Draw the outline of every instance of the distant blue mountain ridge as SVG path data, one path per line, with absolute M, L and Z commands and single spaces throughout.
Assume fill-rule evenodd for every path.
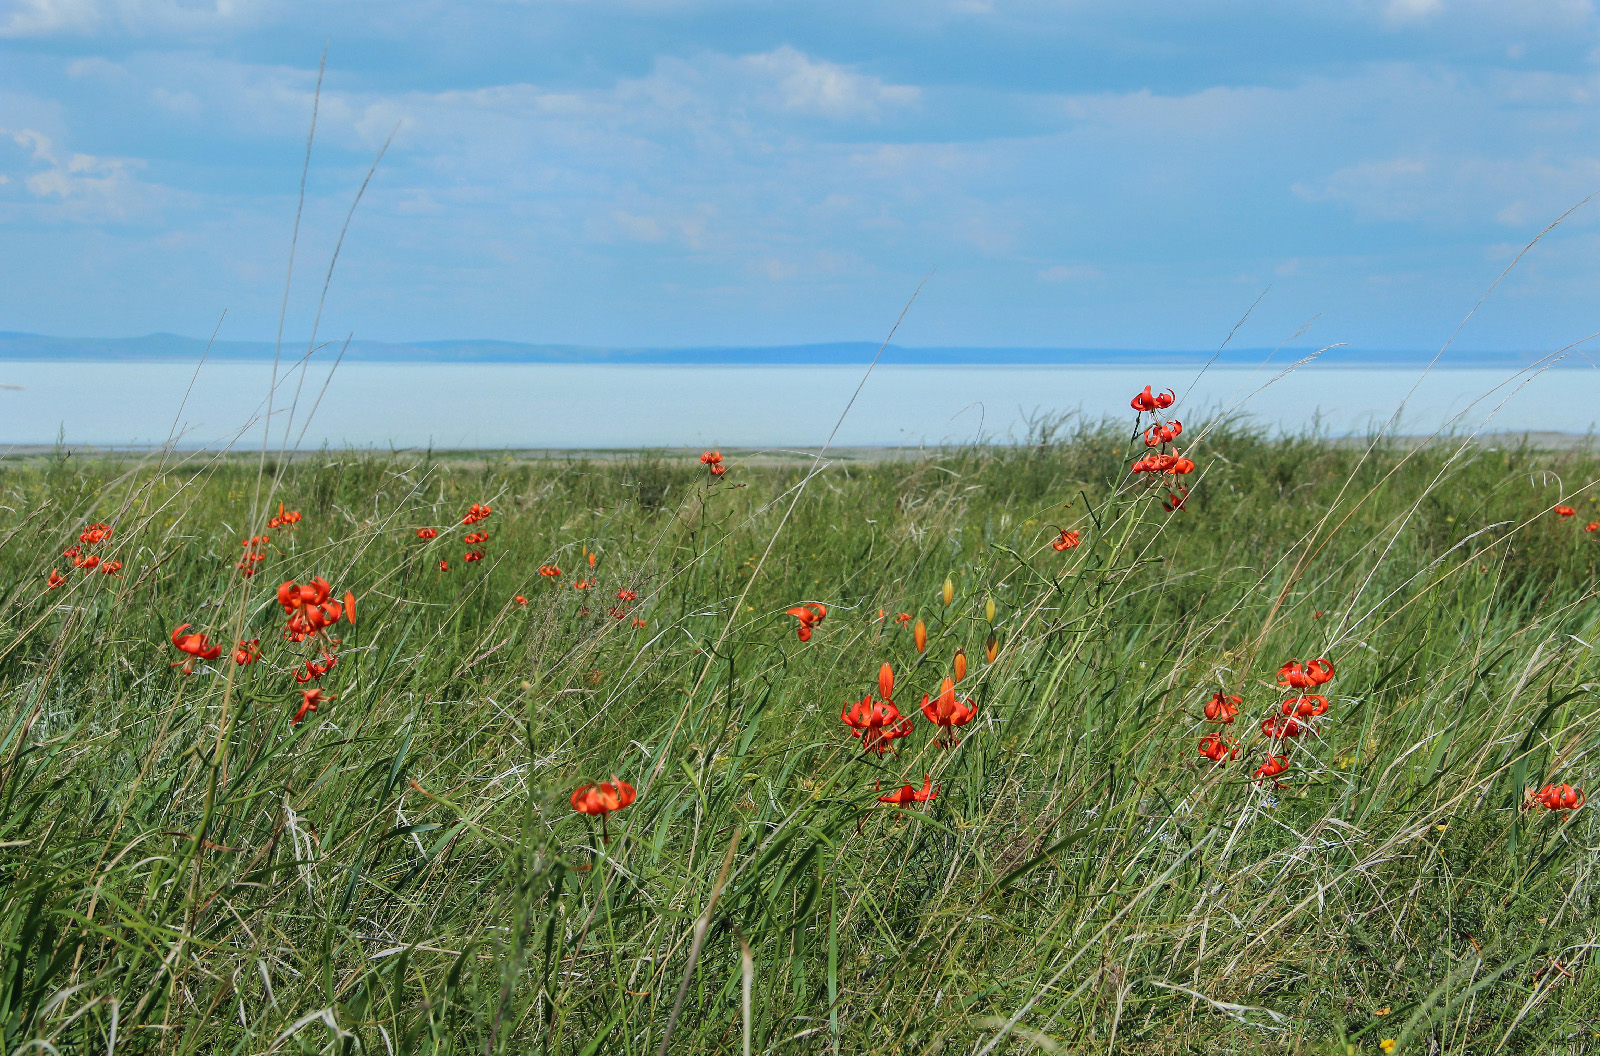
M 867 341 L 771 346 L 726 346 L 625 348 L 460 339 L 410 342 L 351 341 L 344 353 L 345 361 L 433 363 L 558 363 L 567 364 L 773 366 L 866 364 L 881 346 Z M 1270 360 L 1285 367 L 1313 352 L 1314 348 L 1197 350 L 1042 347 L 910 347 L 889 345 L 880 362 L 885 365 L 1000 366 L 1202 364 L 1216 356 L 1217 365 L 1254 366 Z M 218 341 L 209 343 L 203 339 L 162 333 L 122 338 L 73 338 L 0 331 L 0 361 L 133 362 L 195 361 L 204 353 L 208 359 L 228 362 L 270 360 L 275 352 L 272 342 Z M 1323 353 L 1317 365 L 1353 367 L 1422 366 L 1434 358 L 1433 350 L 1404 350 L 1339 347 Z M 1547 352 L 1450 350 L 1438 361 L 1441 367 L 1521 367 L 1535 362 Z M 303 357 L 307 345 L 286 341 L 281 352 L 285 362 Z M 332 359 L 343 341 L 319 344 L 316 359 Z M 1571 355 L 1561 365 L 1589 366 L 1588 358 Z

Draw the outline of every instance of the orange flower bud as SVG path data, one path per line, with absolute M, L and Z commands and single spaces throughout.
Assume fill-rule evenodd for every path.
M 965 676 L 967 669 L 967 659 L 965 655 L 964 650 L 958 647 L 955 654 L 953 662 L 953 673 L 955 682 L 960 682 Z
M 999 642 L 997 636 L 991 634 L 988 639 L 985 646 L 985 651 L 986 661 L 991 664 L 995 661 L 999 648 Z
M 894 685 L 894 675 L 892 666 L 886 662 L 881 665 L 878 680 L 881 698 L 886 701 L 892 698 Z
M 927 637 L 926 627 L 923 621 L 919 619 L 915 623 L 913 631 L 914 643 L 919 654 L 924 653 L 926 649 Z
M 954 586 L 951 579 L 947 577 L 943 584 L 942 591 L 942 597 L 943 603 L 947 606 L 952 604 L 954 596 Z

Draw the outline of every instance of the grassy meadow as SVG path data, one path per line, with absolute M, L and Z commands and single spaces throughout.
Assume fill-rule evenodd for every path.
M 1223 425 L 1183 449 L 1197 464 L 1184 510 L 1169 514 L 1162 478 L 1127 470 L 1146 450 L 1130 427 L 1059 424 L 1022 443 L 879 461 L 772 462 L 728 453 L 722 477 L 681 451 L 592 460 L 329 452 L 289 460 L 167 452 L 138 459 L 77 453 L 0 462 L 0 1044 L 3 1053 L 821 1053 L 1580 1053 L 1600 1051 L 1594 810 L 1529 806 L 1528 789 L 1600 787 L 1600 531 L 1600 455 L 1448 441 L 1412 445 L 1278 438 Z M 1326 708 L 1295 739 L 1270 742 L 1259 725 L 1297 693 L 1277 684 L 1281 664 L 1325 657 L 1335 666 Z M 851 735 L 840 710 L 878 692 L 884 662 L 912 731 L 880 757 Z M 302 643 L 287 640 L 277 585 L 320 577 L 354 609 Z M 978 709 L 950 748 L 921 711 L 962 648 L 970 666 L 956 690 Z M 638 799 L 599 822 L 572 809 L 574 789 L 618 776 Z M 223 649 L 185 675 L 171 635 L 183 623 Z M 298 722 L 307 663 L 327 654 L 323 699 Z M 1202 709 L 1218 693 L 1243 698 L 1235 724 L 1207 724 Z M 879 798 L 927 776 L 933 797 L 902 808 Z M 807 642 L 789 609 L 805 601 L 827 606 Z M 1214 731 L 1240 749 L 1214 764 L 1196 746 Z M 261 658 L 240 666 L 229 653 L 253 638 Z M 1286 757 L 1276 778 L 1252 777 L 1270 754 Z M 112 525 L 109 539 L 78 543 L 94 523 Z M 281 504 L 302 519 L 268 529 Z M 474 502 L 493 514 L 463 526 Z

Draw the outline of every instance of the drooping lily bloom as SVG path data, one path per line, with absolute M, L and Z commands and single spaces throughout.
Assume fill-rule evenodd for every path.
M 62 556 L 68 558 L 76 558 L 82 553 L 82 546 L 74 545 L 63 550 Z
M 463 539 L 464 543 L 470 546 L 475 546 L 487 542 L 489 537 L 487 532 L 481 531 L 466 533 Z
M 466 552 L 463 556 L 463 561 L 467 563 L 473 563 L 481 561 L 485 558 L 485 552 L 483 548 L 478 547 Z
M 1151 385 L 1147 385 L 1142 392 L 1136 394 L 1130 402 L 1132 409 L 1141 412 L 1148 412 L 1169 407 L 1175 402 L 1175 395 L 1172 390 L 1166 389 L 1159 393 L 1153 393 Z
M 909 735 L 913 727 L 912 719 L 902 716 L 891 701 L 877 701 L 868 693 L 860 702 L 846 705 L 841 713 L 841 721 L 852 728 L 852 736 L 861 739 L 863 750 L 875 752 L 880 756 L 892 748 L 892 741 Z
M 785 610 L 785 614 L 796 617 L 799 622 L 797 630 L 797 636 L 801 642 L 806 642 L 811 639 L 813 627 L 821 622 L 827 615 L 827 607 L 820 603 L 805 602 Z
M 320 686 L 300 691 L 302 695 L 302 703 L 291 720 L 292 725 L 299 725 L 308 713 L 318 711 L 318 705 L 333 700 L 333 696 L 326 694 Z
M 1325 713 L 1329 707 L 1328 699 L 1324 696 L 1318 695 L 1307 695 L 1283 701 L 1280 708 L 1283 715 L 1304 718 L 1319 716 Z
M 1286 756 L 1269 754 L 1261 766 L 1257 768 L 1253 775 L 1258 780 L 1274 778 L 1288 770 L 1288 761 Z M 1274 788 L 1283 788 L 1282 783 L 1274 780 Z
M 1234 722 L 1243 702 L 1242 697 L 1234 695 L 1225 695 L 1219 691 L 1215 693 L 1211 701 L 1207 702 L 1204 708 L 1204 714 L 1207 721 L 1223 724 L 1230 724 Z
M 965 676 L 968 666 L 967 659 L 963 649 L 958 647 L 954 656 L 952 666 L 952 670 L 955 682 L 959 683 Z
M 919 654 L 925 653 L 927 641 L 927 633 L 924 621 L 918 619 L 915 624 L 913 630 L 913 636 L 914 644 Z
M 101 522 L 87 526 L 80 534 L 79 539 L 82 544 L 97 545 L 110 539 L 113 532 L 112 526 L 106 523 Z
M 1326 658 L 1320 658 L 1303 665 L 1296 659 L 1292 658 L 1279 669 L 1278 684 L 1298 689 L 1312 688 L 1326 683 L 1334 677 L 1334 667 Z
M 441 573 L 450 571 L 449 570 L 448 560 L 442 559 L 438 562 L 438 569 Z
M 181 633 L 192 624 L 186 623 L 174 629 L 171 634 L 171 639 L 175 647 L 189 656 L 187 660 L 173 662 L 170 666 L 182 666 L 183 674 L 192 674 L 195 660 L 206 661 L 215 659 L 221 655 L 222 647 L 209 641 L 204 633 L 198 632 L 186 635 Z
M 1210 733 L 1202 737 L 1198 745 L 1198 753 L 1214 763 L 1220 763 L 1227 760 L 1237 759 L 1241 753 L 1236 742 L 1225 739 L 1219 733 Z
M 269 528 L 275 529 L 280 527 L 296 525 L 302 518 L 300 511 L 286 511 L 283 503 L 280 503 L 277 515 L 270 518 L 267 523 Z
M 586 579 L 581 578 L 573 583 L 573 589 L 581 591 L 587 590 L 591 588 L 595 585 L 596 581 L 593 577 Z
M 424 527 L 416 530 L 416 537 L 423 540 L 429 540 L 437 537 L 438 533 L 437 529 L 430 527 Z
M 332 586 L 323 577 L 318 577 L 307 584 L 299 584 L 292 580 L 283 582 L 277 590 L 277 600 L 285 612 L 289 613 L 306 606 L 320 605 L 329 598 L 332 592 Z
M 47 580 L 47 589 L 55 589 L 69 582 L 65 577 L 61 575 L 58 569 L 52 569 Z
M 895 617 L 895 623 L 899 626 L 904 626 L 910 623 L 913 619 L 912 614 L 904 612 L 898 612 Z
M 74 566 L 86 570 L 91 570 L 100 564 L 100 559 L 97 555 L 91 554 L 77 556 L 73 560 Z
M 956 697 L 954 683 L 951 678 L 944 678 L 938 696 L 934 699 L 925 693 L 921 708 L 927 719 L 942 731 L 938 742 L 944 746 L 953 746 L 959 742 L 954 728 L 966 725 L 976 715 L 976 706 L 970 700 Z
M 937 797 L 937 790 L 931 786 L 931 779 L 925 774 L 924 784 L 921 790 L 917 790 L 911 784 L 906 784 L 900 789 L 890 794 L 879 797 L 879 802 L 896 805 L 902 809 L 913 803 L 932 801 Z
M 645 619 L 635 617 L 632 621 L 632 626 L 636 628 L 642 628 L 648 625 Z
M 1170 492 L 1167 498 L 1162 501 L 1163 508 L 1169 513 L 1183 512 L 1189 492 L 1187 488 L 1179 485 L 1176 492 Z
M 638 595 L 636 591 L 627 589 L 622 589 L 617 592 L 617 599 L 625 603 L 629 603 L 637 601 Z
M 1280 717 L 1269 717 L 1262 720 L 1260 728 L 1263 735 L 1274 741 L 1297 738 L 1305 732 L 1305 728 L 1294 716 Z
M 539 569 L 539 574 L 547 578 L 555 578 L 561 576 L 562 572 L 559 566 L 549 565 L 541 565 Z
M 700 462 L 705 465 L 713 467 L 722 464 L 723 458 L 718 451 L 706 451 L 700 457 Z
M 468 512 L 460 522 L 464 525 L 474 524 L 489 517 L 493 512 L 489 506 L 477 503 L 472 503 Z
M 720 462 L 709 466 L 709 471 L 712 476 L 720 477 L 726 473 L 728 467 L 724 464 Z
M 336 655 L 324 649 L 321 654 L 321 662 L 315 659 L 307 659 L 304 672 L 297 671 L 295 675 L 295 681 L 300 684 L 304 684 L 308 682 L 318 681 L 336 666 L 337 659 Z
M 524 596 L 519 594 L 514 596 L 513 601 L 520 606 L 526 606 L 528 603 L 528 599 Z
M 1081 541 L 1080 533 L 1076 531 L 1062 530 L 1058 538 L 1052 542 L 1053 548 L 1059 552 L 1078 547 Z
M 1591 533 L 1600 532 L 1600 522 L 1591 522 L 1586 525 L 1584 530 Z
M 232 660 L 239 666 L 247 666 L 257 661 L 260 655 L 259 646 L 259 638 L 249 640 L 239 640 L 231 656 Z
M 1177 436 L 1181 435 L 1183 429 L 1181 421 L 1174 420 L 1169 423 L 1158 423 L 1150 426 L 1145 432 L 1144 441 L 1147 447 L 1157 447 L 1163 444 L 1172 442 Z
M 587 815 L 601 817 L 603 840 L 609 843 L 609 834 L 606 828 L 606 820 L 609 813 L 626 808 L 636 801 L 636 793 L 633 786 L 612 774 L 612 781 L 581 785 L 572 793 L 571 802 L 574 810 Z
M 1577 511 L 1572 507 L 1565 505 L 1558 505 L 1553 508 L 1553 512 L 1559 517 L 1563 519 L 1569 518 L 1575 515 Z
M 1533 797 L 1549 811 L 1569 811 L 1583 806 L 1587 799 L 1582 791 L 1566 784 L 1560 785 L 1547 785 Z
M 628 617 L 628 611 L 624 608 L 620 606 L 610 606 L 608 610 L 609 615 L 618 620 L 622 620 Z

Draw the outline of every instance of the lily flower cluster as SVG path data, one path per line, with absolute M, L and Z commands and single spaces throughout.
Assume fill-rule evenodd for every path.
M 79 534 L 77 543 L 63 550 L 62 556 L 71 559 L 74 566 L 87 574 L 97 569 L 103 574 L 118 575 L 123 566 L 118 560 L 105 560 L 101 554 L 95 552 L 96 548 L 108 544 L 114 531 L 110 524 L 101 522 L 89 525 Z M 56 569 L 52 569 L 47 580 L 48 589 L 54 589 L 65 584 L 68 580 Z
M 280 503 L 277 514 L 269 519 L 267 526 L 270 530 L 282 527 L 292 527 L 298 524 L 302 517 L 301 511 L 285 511 L 284 504 Z
M 1153 422 L 1144 430 L 1144 441 L 1147 448 L 1156 449 L 1136 460 L 1129 469 L 1135 473 L 1160 473 L 1166 475 L 1186 475 L 1194 472 L 1196 465 L 1191 459 L 1184 457 L 1175 449 L 1167 449 L 1183 431 L 1182 422 L 1175 419 L 1167 422 L 1160 413 L 1173 405 L 1176 397 L 1170 388 L 1156 394 L 1148 384 L 1141 393 L 1136 394 L 1129 404 L 1140 416 L 1150 414 Z M 1182 498 L 1173 495 L 1168 501 L 1177 500 L 1177 508 L 1182 508 Z
M 244 549 L 243 559 L 235 565 L 242 578 L 252 578 L 258 570 L 258 566 L 265 558 L 265 548 L 270 542 L 270 535 L 260 535 L 241 541 L 241 545 Z
M 1566 520 L 1575 517 L 1578 511 L 1570 506 L 1562 504 L 1553 507 L 1552 512 L 1556 514 L 1559 519 Z M 1589 533 L 1600 532 L 1600 521 L 1586 523 L 1584 530 Z
M 1262 719 L 1258 729 L 1269 745 L 1269 753 L 1252 775 L 1259 781 L 1272 780 L 1275 788 L 1284 787 L 1276 779 L 1289 768 L 1288 756 L 1273 750 L 1286 748 L 1288 743 L 1313 729 L 1313 720 L 1325 714 L 1330 706 L 1326 696 L 1302 693 L 1281 702 L 1275 712 Z M 1334 666 L 1326 659 L 1320 658 L 1306 663 L 1291 659 L 1281 666 L 1278 673 L 1278 683 L 1288 688 L 1302 691 L 1319 687 L 1334 678 Z M 1218 692 L 1203 706 L 1204 721 L 1227 727 L 1235 722 L 1244 702 L 1242 697 Z M 1238 741 L 1224 737 L 1219 731 L 1203 735 L 1198 745 L 1198 753 L 1215 765 L 1240 758 L 1241 750 Z
M 325 633 L 326 628 L 336 623 L 342 618 L 354 625 L 354 595 L 347 591 L 342 601 L 332 600 L 332 587 L 324 578 L 318 577 L 307 584 L 299 584 L 291 580 L 280 584 L 277 591 L 277 599 L 287 616 L 284 638 L 297 643 Z
M 706 451 L 700 457 L 700 462 L 708 467 L 710 475 L 714 477 L 719 477 L 726 473 L 726 466 L 719 451 Z

